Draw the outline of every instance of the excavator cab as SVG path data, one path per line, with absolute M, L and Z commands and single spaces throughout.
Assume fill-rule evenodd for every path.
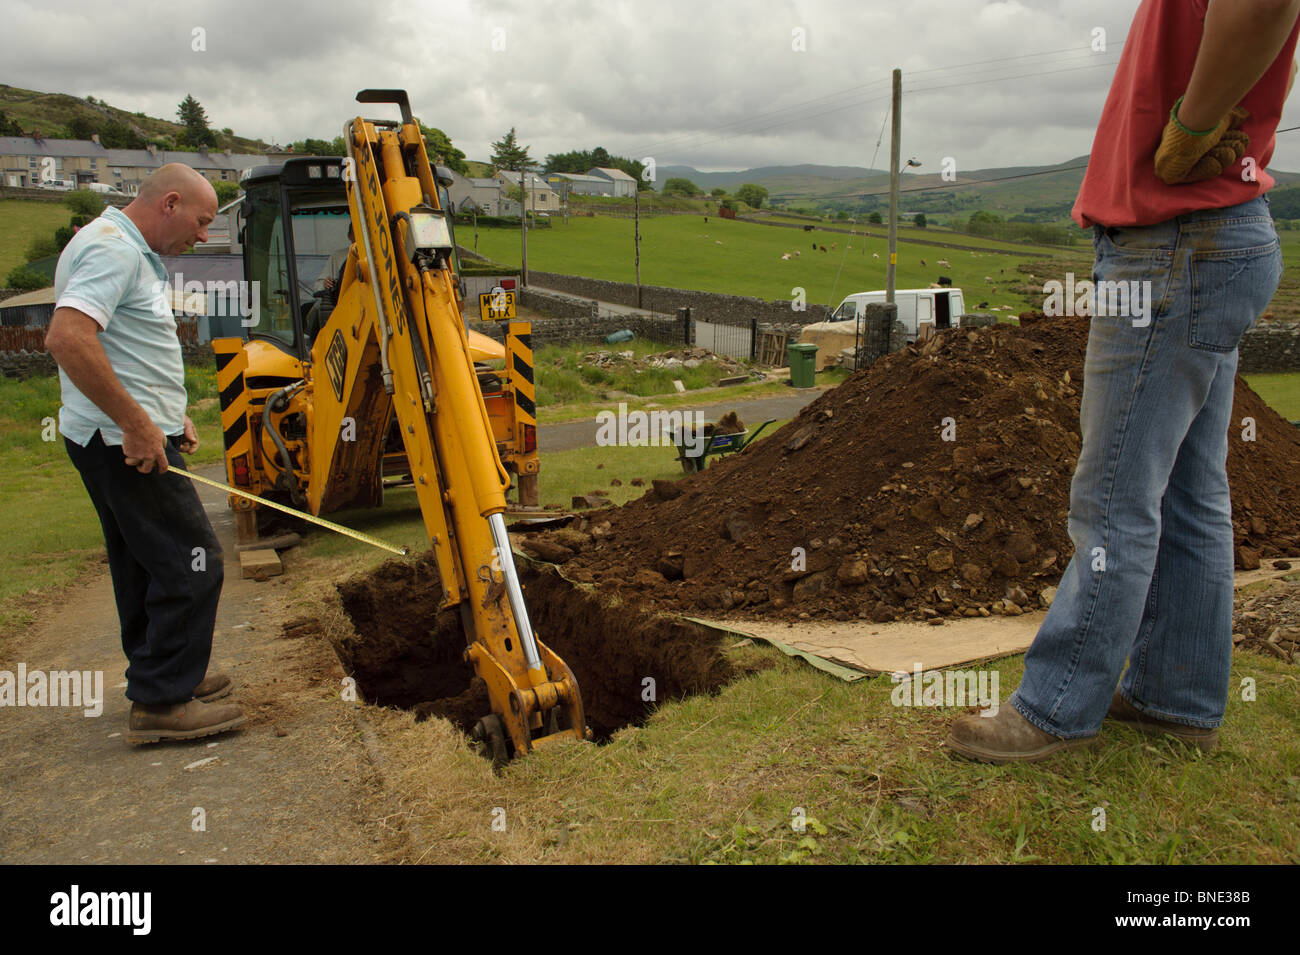
M 244 272 L 253 300 L 252 324 L 244 330 L 249 342 L 250 382 L 282 386 L 301 379 L 307 366 L 329 367 L 331 341 L 318 346 L 318 338 L 349 284 L 356 280 L 355 238 L 344 178 L 345 158 L 305 156 L 252 169 L 243 180 L 245 196 L 240 209 Z M 512 329 L 504 346 L 475 331 L 468 331 L 470 350 L 493 425 L 497 449 L 513 479 L 519 508 L 539 507 L 535 410 L 532 406 L 531 354 L 526 330 Z M 381 477 L 384 487 L 402 486 L 411 480 L 395 418 L 390 415 L 386 422 Z M 449 171 L 438 168 L 439 203 L 449 209 L 444 188 L 452 182 Z M 378 505 L 383 498 L 377 486 L 366 498 L 352 498 L 349 503 Z M 451 262 L 459 276 L 452 220 L 444 218 L 451 240 Z M 512 377 L 493 365 L 524 371 Z

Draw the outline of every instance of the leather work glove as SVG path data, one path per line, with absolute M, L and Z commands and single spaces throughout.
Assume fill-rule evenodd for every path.
M 1217 177 L 1240 161 L 1249 145 L 1249 136 L 1239 128 L 1249 114 L 1243 107 L 1235 107 L 1211 130 L 1200 132 L 1190 131 L 1177 120 L 1177 110 L 1182 101 L 1181 96 L 1171 109 L 1170 116 L 1155 155 L 1154 166 L 1157 177 L 1169 185 L 1197 182 Z

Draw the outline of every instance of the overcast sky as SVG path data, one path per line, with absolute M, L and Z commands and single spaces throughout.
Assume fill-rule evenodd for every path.
M 355 104 L 355 91 L 365 87 L 404 87 L 423 122 L 442 128 L 471 159 L 487 160 L 491 143 L 512 126 L 537 160 L 552 152 L 603 145 L 610 153 L 711 170 L 805 163 L 888 167 L 888 128 L 877 156 L 876 143 L 887 115 L 890 70 L 904 70 L 903 155 L 920 158 L 923 172 L 936 172 L 943 157 L 954 156 L 958 170 L 1060 162 L 1086 154 L 1137 0 L 857 0 L 717 0 L 705 1 L 374 0 L 366 4 L 261 0 L 62 2 L 7 0 L 0 46 L 0 83 L 102 98 L 117 107 L 170 119 L 187 92 L 203 103 L 212 125 L 281 144 L 306 137 L 334 138 L 349 115 L 379 115 L 383 108 Z M 1299 132 L 1281 134 L 1273 167 L 1300 171 Z M 1281 125 L 1300 125 L 1300 107 L 1290 107 Z M 1105 30 L 1105 52 L 1092 51 L 1096 28 Z

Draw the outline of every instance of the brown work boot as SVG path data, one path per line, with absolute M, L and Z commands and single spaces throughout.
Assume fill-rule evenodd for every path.
M 977 761 L 996 763 L 1037 761 L 1063 749 L 1092 745 L 1097 739 L 1097 735 L 1083 738 L 1065 739 L 1044 731 L 1033 725 L 1011 705 L 1002 704 L 995 716 L 967 715 L 958 718 L 950 729 L 947 744 L 958 755 Z
M 1218 728 L 1201 728 L 1159 719 L 1139 711 L 1116 690 L 1106 718 L 1120 721 L 1147 735 L 1158 736 L 1171 736 L 1188 745 L 1194 746 L 1208 753 L 1216 748 L 1218 740 Z
M 209 702 L 229 696 L 233 689 L 233 680 L 226 674 L 219 673 L 215 674 L 209 674 L 194 688 L 193 697 L 197 700 L 204 702 Z
M 155 743 L 164 740 L 188 740 L 214 735 L 235 728 L 245 720 L 241 708 L 232 704 L 211 704 L 195 700 L 180 704 L 149 705 L 133 702 L 130 713 L 127 741 L 133 744 Z

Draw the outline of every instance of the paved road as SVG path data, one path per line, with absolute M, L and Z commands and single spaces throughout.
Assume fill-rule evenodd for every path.
M 747 425 L 753 427 L 768 419 L 784 419 L 792 417 L 823 392 L 822 387 L 803 390 L 792 390 L 788 395 L 700 405 L 671 409 L 701 411 L 707 420 L 713 420 L 734 409 Z M 538 445 L 542 452 L 569 450 L 596 445 L 597 425 L 594 416 L 589 419 L 563 423 L 539 426 Z M 617 412 L 617 403 L 613 403 L 610 410 Z

